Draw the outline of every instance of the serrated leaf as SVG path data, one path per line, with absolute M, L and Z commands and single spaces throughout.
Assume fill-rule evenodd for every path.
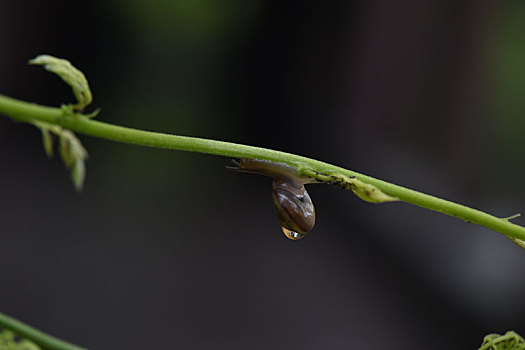
M 30 64 L 37 65 L 42 65 L 47 70 L 57 75 L 66 83 L 71 86 L 73 93 L 77 100 L 77 104 L 73 107 L 77 110 L 81 111 L 92 102 L 92 95 L 87 80 L 82 72 L 76 68 L 67 60 L 58 58 L 48 55 L 40 55 L 29 61 Z

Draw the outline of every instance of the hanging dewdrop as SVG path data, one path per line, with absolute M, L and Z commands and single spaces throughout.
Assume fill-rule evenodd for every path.
M 298 240 L 305 236 L 315 225 L 315 211 L 313 203 L 304 186 L 304 184 L 315 181 L 309 178 L 299 177 L 295 169 L 285 164 L 259 160 L 254 160 L 242 159 L 239 161 L 234 161 L 237 166 L 230 169 L 240 171 L 265 175 L 273 178 L 273 203 L 283 231 L 286 237 L 293 240 Z

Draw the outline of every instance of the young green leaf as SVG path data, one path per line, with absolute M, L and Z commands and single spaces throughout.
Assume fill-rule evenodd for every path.
M 37 65 L 43 65 L 45 69 L 58 75 L 65 83 L 71 86 L 73 93 L 77 100 L 77 104 L 73 106 L 75 110 L 81 111 L 92 102 L 92 95 L 87 80 L 82 72 L 76 68 L 67 60 L 58 58 L 48 55 L 40 55 L 29 61 L 30 64 Z
M 482 345 L 478 350 L 525 350 L 525 340 L 518 334 L 512 331 L 509 331 L 503 335 L 497 334 L 490 334 L 484 337 Z
M 44 128 L 39 128 L 41 129 L 43 146 L 46 154 L 48 158 L 51 158 L 53 154 L 53 139 L 51 134 L 48 129 Z
M 85 178 L 85 164 L 83 160 L 79 161 L 76 161 L 71 170 L 71 177 L 74 185 L 77 191 L 82 191 Z
M 59 152 L 64 163 L 67 169 L 71 170 L 71 177 L 77 191 L 81 191 L 82 190 L 85 177 L 85 162 L 88 158 L 88 154 L 74 133 L 59 126 L 50 123 L 39 121 L 30 122 L 41 130 L 43 139 L 43 145 L 47 155 L 51 157 L 53 153 L 53 134 L 59 138 Z
M 393 201 L 397 201 L 400 199 L 389 195 L 382 191 L 374 185 L 363 182 L 354 177 L 347 176 L 337 173 L 325 174 L 306 169 L 301 171 L 302 175 L 310 177 L 320 182 L 332 185 L 351 190 L 356 195 L 363 200 L 374 203 L 380 203 Z
M 61 156 L 65 165 L 71 172 L 71 177 L 77 191 L 81 191 L 82 190 L 85 177 L 85 161 L 88 157 L 88 154 L 75 134 L 71 131 L 62 129 L 59 135 L 59 148 Z

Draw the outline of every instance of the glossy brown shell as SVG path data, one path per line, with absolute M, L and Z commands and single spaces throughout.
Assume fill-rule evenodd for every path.
M 315 209 L 311 199 L 303 185 L 299 185 L 281 180 L 277 179 L 273 183 L 273 201 L 276 212 L 282 226 L 289 230 L 304 234 L 310 231 L 315 226 Z
M 311 199 L 304 186 L 305 184 L 315 182 L 315 180 L 304 176 L 301 176 L 295 168 L 291 167 L 287 164 L 263 160 L 245 159 L 240 159 L 234 162 L 237 167 L 230 167 L 230 169 L 238 171 L 259 174 L 269 176 L 273 178 L 273 202 L 276 213 L 280 221 L 283 231 L 288 238 L 295 240 L 300 239 L 314 227 L 315 223 L 315 210 Z

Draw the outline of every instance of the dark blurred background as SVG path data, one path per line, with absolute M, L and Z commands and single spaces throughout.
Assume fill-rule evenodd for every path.
M 525 334 L 525 252 L 498 233 L 403 203 L 372 205 L 359 200 L 349 192 L 325 186 L 309 186 L 318 214 L 317 227 L 301 241 L 288 241 L 282 234 L 271 204 L 271 179 L 226 171 L 230 159 L 139 147 L 80 136 L 90 155 L 84 192 L 77 194 L 60 159 L 46 160 L 38 129 L 1 117 L 0 128 L 0 311 L 90 349 L 322 349 L 377 348 L 476 349 L 486 333 L 514 330 Z M 87 75 L 94 95 L 93 108 L 101 106 L 100 120 L 144 129 L 224 140 L 278 149 L 322 160 L 475 207 L 503 217 L 525 211 L 524 154 L 525 115 L 525 1 L 322 1 L 168 0 L 70 1 L 0 0 L 0 94 L 54 106 L 74 101 L 70 89 L 60 79 L 25 62 L 38 54 L 47 53 L 69 59 Z

